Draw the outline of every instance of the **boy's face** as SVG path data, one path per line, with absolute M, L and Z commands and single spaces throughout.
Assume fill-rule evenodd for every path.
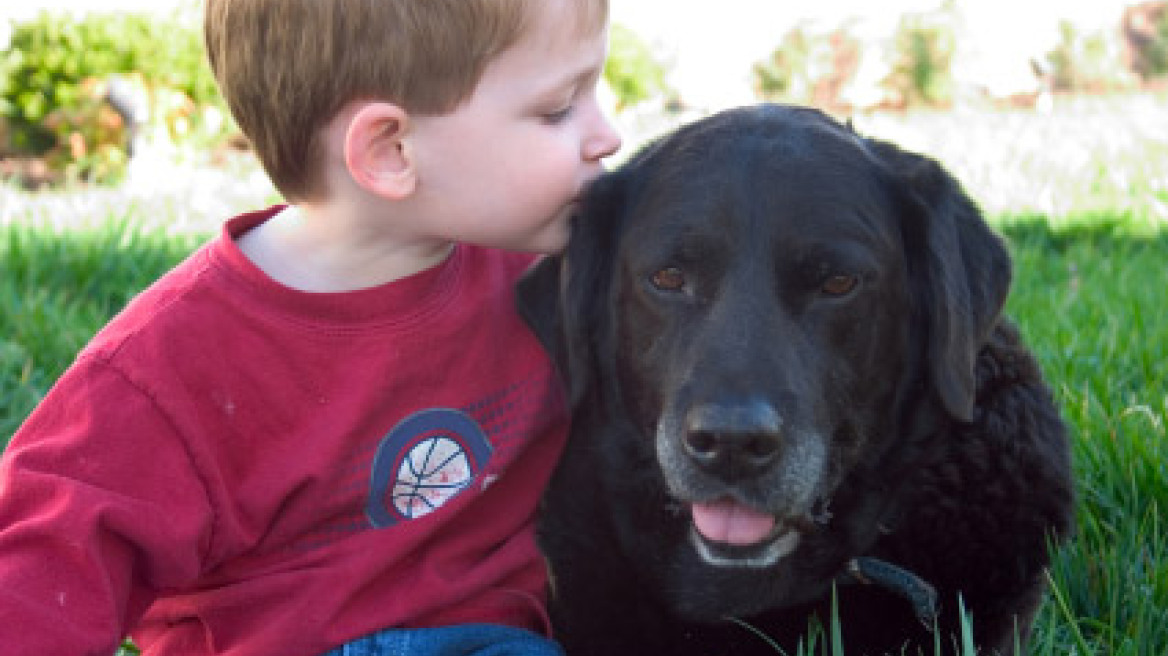
M 427 209 L 426 230 L 434 237 L 516 250 L 556 252 L 565 245 L 568 234 L 567 218 L 582 188 L 601 172 L 601 159 L 617 151 L 621 141 L 597 104 L 596 89 L 606 54 L 606 31 L 582 35 L 576 27 L 577 11 L 570 0 L 540 0 L 534 19 L 518 42 L 489 63 L 472 96 L 451 114 L 413 119 L 412 153 L 418 168 L 418 188 Z

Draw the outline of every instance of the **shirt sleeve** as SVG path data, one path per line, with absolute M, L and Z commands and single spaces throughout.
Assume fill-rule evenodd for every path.
M 0 461 L 0 642 L 6 653 L 109 656 L 159 593 L 186 585 L 197 578 L 212 536 L 214 516 L 203 481 L 180 434 L 148 395 L 103 361 L 91 358 L 79 361 L 63 376 L 15 435 Z

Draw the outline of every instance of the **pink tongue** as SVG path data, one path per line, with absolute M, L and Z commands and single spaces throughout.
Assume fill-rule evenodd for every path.
M 762 541 L 769 536 L 775 526 L 775 520 L 772 516 L 764 514 L 731 500 L 723 500 L 704 504 L 693 504 L 692 509 L 693 520 L 698 532 L 708 540 L 740 546 L 748 546 Z

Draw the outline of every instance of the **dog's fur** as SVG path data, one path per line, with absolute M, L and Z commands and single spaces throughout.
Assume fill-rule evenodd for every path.
M 566 379 L 573 417 L 570 443 L 546 495 L 538 532 L 552 572 L 551 614 L 569 656 L 775 654 L 757 630 L 793 654 L 812 617 L 829 626 L 834 587 L 847 654 L 922 653 L 954 649 L 962 605 L 972 615 L 973 637 L 983 653 L 1010 653 L 1024 639 L 1043 592 L 1049 546 L 1070 532 L 1073 496 L 1066 432 L 1034 360 L 1001 312 L 1012 275 L 1008 253 L 954 179 L 932 160 L 859 135 L 815 110 L 770 105 L 728 111 L 682 128 L 596 182 L 586 196 L 565 255 L 542 261 L 519 286 L 519 308 L 552 354 Z M 872 557 L 908 571 L 935 587 L 941 607 L 934 634 L 918 620 L 909 601 L 882 586 L 843 583 L 846 566 L 855 557 Z M 713 517 L 699 530 L 698 507 Z

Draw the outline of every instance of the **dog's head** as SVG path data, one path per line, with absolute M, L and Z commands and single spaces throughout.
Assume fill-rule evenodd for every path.
M 1009 256 L 956 182 L 932 160 L 862 137 L 816 110 L 768 105 L 726 112 L 688 126 L 653 145 L 593 185 L 576 220 L 566 254 L 541 263 L 520 286 L 520 309 L 565 373 L 575 412 L 607 412 L 610 420 L 630 421 L 658 462 L 663 483 L 686 508 L 692 552 L 711 568 L 775 568 L 807 541 L 831 500 L 838 515 L 840 484 L 895 449 L 908 404 L 925 403 L 957 420 L 969 420 L 974 409 L 974 358 L 999 315 L 1010 282 Z M 848 530 L 853 534 L 874 534 L 878 512 L 856 512 L 868 526 Z

